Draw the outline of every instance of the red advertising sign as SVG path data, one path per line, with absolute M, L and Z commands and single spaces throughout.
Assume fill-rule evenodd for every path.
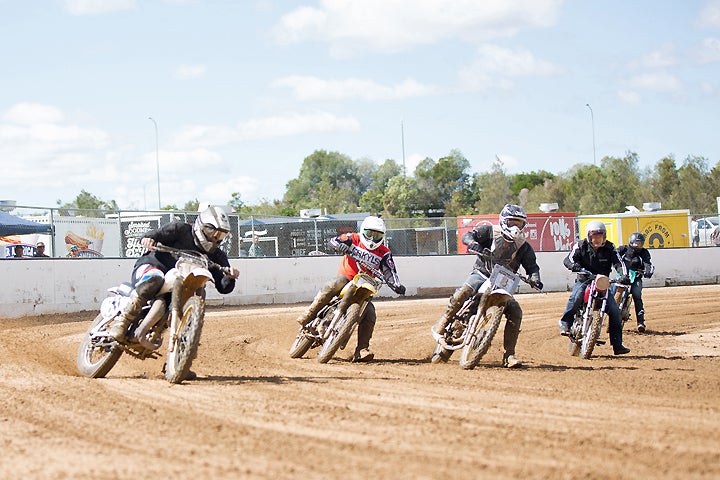
M 528 220 L 524 232 L 526 240 L 530 243 L 535 251 L 569 251 L 576 240 L 575 213 L 553 212 L 551 213 L 536 213 L 528 214 Z M 458 253 L 466 253 L 466 246 L 461 242 L 462 235 L 479 225 L 498 225 L 498 215 L 479 215 L 477 216 L 464 216 L 458 217 Z

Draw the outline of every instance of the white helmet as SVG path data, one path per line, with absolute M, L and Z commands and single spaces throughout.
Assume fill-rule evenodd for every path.
M 360 237 L 361 241 L 366 248 L 370 250 L 373 250 L 383 243 L 384 237 L 385 239 L 386 227 L 384 222 L 381 218 L 374 216 L 368 216 L 362 221 L 360 228 Z
M 501 211 L 499 215 L 499 223 L 502 235 L 509 241 L 514 241 L 520 238 L 527 222 L 527 216 L 523 208 L 517 205 L 510 204 L 506 204 Z
M 602 221 L 596 220 L 588 222 L 585 228 L 586 238 L 590 243 L 591 237 L 595 235 L 602 234 L 603 236 L 603 245 L 605 241 L 607 233 L 606 232 L 606 226 Z
M 222 208 L 215 206 L 210 206 L 200 213 L 196 219 L 193 226 L 193 232 L 196 244 L 207 253 L 213 252 L 224 239 L 230 231 L 230 223 L 227 215 Z

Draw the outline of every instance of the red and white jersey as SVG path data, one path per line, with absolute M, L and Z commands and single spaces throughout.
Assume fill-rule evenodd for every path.
M 394 285 L 400 285 L 390 249 L 383 244 L 379 245 L 375 250 L 368 250 L 362 242 L 358 233 L 353 233 L 349 234 L 343 234 L 330 240 L 330 244 L 333 246 L 343 243 L 350 246 L 352 255 L 361 259 L 382 272 L 386 280 Z M 365 273 L 372 273 L 362 268 L 356 260 L 347 255 L 344 255 L 339 267 L 338 274 L 344 276 L 350 280 L 362 269 Z

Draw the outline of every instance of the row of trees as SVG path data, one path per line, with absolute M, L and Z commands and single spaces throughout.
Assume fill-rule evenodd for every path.
M 297 216 L 300 209 L 321 208 L 334 213 L 348 213 L 360 211 L 380 213 L 387 217 L 402 218 L 497 213 L 505 203 L 519 203 L 529 212 L 538 212 L 540 203 L 557 203 L 561 211 L 575 212 L 582 215 L 625 211 L 627 205 L 641 206 L 646 202 L 661 202 L 663 209 L 688 209 L 695 214 L 716 211 L 716 197 L 720 195 L 720 162 L 711 167 L 705 157 L 688 156 L 679 166 L 673 156 L 663 158 L 650 168 L 640 169 L 637 153 L 628 152 L 623 158 L 605 156 L 599 165 L 578 164 L 562 174 L 553 174 L 544 170 L 508 175 L 500 162 L 496 160 L 489 172 L 471 173 L 469 161 L 457 149 L 436 161 L 430 158 L 424 159 L 411 175 L 404 175 L 401 166 L 390 158 L 379 165 L 367 159 L 354 160 L 340 153 L 317 150 L 304 159 L 298 177 L 288 182 L 283 200 L 265 200 L 256 206 L 243 203 L 240 193 L 233 193 L 228 202 L 238 213 Z M 115 201 L 105 202 L 83 190 L 74 201 L 61 207 L 118 210 Z M 199 202 L 195 199 L 187 202 L 180 210 L 196 210 Z M 166 209 L 179 209 L 174 204 Z

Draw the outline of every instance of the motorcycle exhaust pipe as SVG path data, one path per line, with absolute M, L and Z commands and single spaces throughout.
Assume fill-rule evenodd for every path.
M 165 300 L 161 298 L 154 301 L 145 317 L 138 327 L 134 330 L 134 336 L 143 347 L 153 350 L 159 349 L 159 345 L 155 345 L 146 338 L 147 333 L 163 318 L 167 304 Z

